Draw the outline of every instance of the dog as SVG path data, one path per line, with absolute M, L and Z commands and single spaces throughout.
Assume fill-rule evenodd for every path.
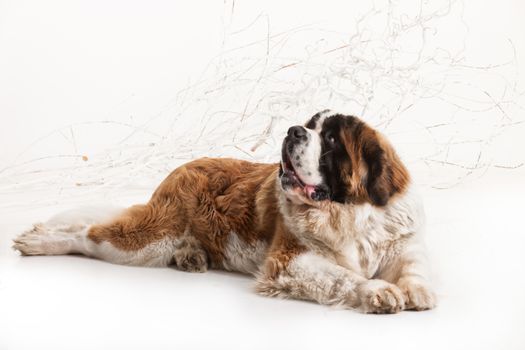
M 172 172 L 154 192 L 148 203 L 127 208 L 101 211 L 85 210 L 66 212 L 14 238 L 14 248 L 24 255 L 80 254 L 118 264 L 161 267 L 172 265 L 181 271 L 200 272 L 215 268 L 255 275 L 255 290 L 262 295 L 306 300 L 353 309 L 367 313 L 396 313 L 402 310 L 426 310 L 435 307 L 436 298 L 429 281 L 428 265 L 421 235 L 424 227 L 424 211 L 407 170 L 385 137 L 357 117 L 338 114 L 327 110 L 314 115 L 304 125 L 291 127 L 284 138 L 280 163 L 264 164 L 232 159 L 201 158 L 183 165 Z

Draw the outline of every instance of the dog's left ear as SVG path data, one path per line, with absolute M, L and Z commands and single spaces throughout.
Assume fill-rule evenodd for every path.
M 384 206 L 388 203 L 389 199 L 397 193 L 403 192 L 409 184 L 409 175 L 407 170 L 397 155 L 392 147 L 379 133 L 374 130 L 369 130 L 371 131 L 363 141 L 362 152 L 362 156 L 367 167 L 366 180 L 366 188 L 370 201 L 377 206 Z

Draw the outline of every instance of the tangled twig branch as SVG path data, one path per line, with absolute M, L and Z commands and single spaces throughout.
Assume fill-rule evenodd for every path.
M 511 57 L 502 57 L 500 62 L 470 64 L 465 51 L 468 30 L 463 19 L 463 5 L 460 0 L 421 1 L 416 14 L 404 13 L 392 0 L 384 7 L 373 7 L 355 21 L 354 29 L 347 33 L 329 31 L 312 24 L 296 27 L 282 33 L 271 33 L 269 15 L 260 14 L 247 26 L 235 28 L 235 3 L 227 1 L 223 17 L 224 31 L 222 51 L 211 60 L 196 82 L 179 91 L 161 111 L 137 126 L 110 120 L 101 121 L 132 129 L 128 135 L 102 154 L 91 155 L 88 161 L 79 154 L 53 155 L 49 157 L 70 157 L 72 162 L 63 162 L 56 168 L 42 163 L 47 157 L 18 161 L 0 170 L 0 189 L 21 189 L 28 186 L 55 186 L 113 191 L 137 184 L 137 179 L 144 179 L 144 186 L 153 186 L 174 167 L 185 161 L 202 156 L 233 156 L 260 161 L 274 161 L 278 159 L 280 139 L 289 125 L 303 122 L 309 115 L 326 108 L 359 115 L 394 139 L 404 158 L 418 171 L 427 171 L 430 185 L 441 189 L 457 184 L 477 172 L 483 173 L 490 167 L 513 169 L 523 166 L 523 159 L 517 159 L 514 163 L 502 166 L 490 150 L 498 138 L 511 128 L 521 127 L 524 122 L 516 117 L 516 111 L 523 111 L 524 92 L 518 90 L 516 49 L 510 40 Z M 37 141 L 42 142 L 59 134 L 71 141 L 74 153 L 78 147 L 75 136 L 82 132 L 82 123 L 67 126 Z M 454 40 L 441 35 L 452 29 L 442 27 L 441 20 L 454 18 L 456 26 Z M 240 33 L 249 34 L 253 31 L 253 41 L 234 43 Z M 48 174 L 39 182 L 34 176 L 36 171 Z M 175 121 L 186 120 L 193 120 L 182 128 Z M 402 142 L 409 137 L 415 138 L 418 148 L 413 141 Z M 263 22 L 265 29 L 257 31 L 258 25 Z M 37 146 L 35 142 L 21 156 Z M 421 110 L 428 111 L 421 117 Z

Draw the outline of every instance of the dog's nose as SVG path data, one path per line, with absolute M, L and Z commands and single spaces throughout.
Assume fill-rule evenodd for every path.
M 307 137 L 307 132 L 304 127 L 300 126 L 294 126 L 288 129 L 288 136 L 294 139 L 299 140 L 306 139 Z

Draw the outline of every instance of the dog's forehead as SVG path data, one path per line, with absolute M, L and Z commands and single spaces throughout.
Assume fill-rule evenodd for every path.
M 317 131 L 317 132 L 321 132 L 324 123 L 326 119 L 335 114 L 333 111 L 327 109 L 320 112 L 311 117 L 306 123 L 305 126 L 306 128 Z
M 326 110 L 318 113 L 309 119 L 305 126 L 307 128 L 317 132 L 318 133 L 325 133 L 329 132 L 337 134 L 344 128 L 355 129 L 355 127 L 362 123 L 357 118 L 352 116 L 335 113 L 329 110 Z

